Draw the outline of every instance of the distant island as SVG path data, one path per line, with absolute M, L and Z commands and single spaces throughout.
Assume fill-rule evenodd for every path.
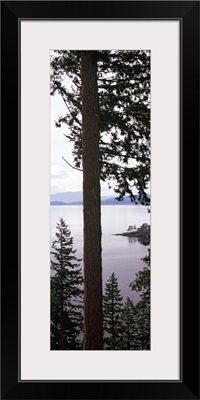
M 83 196 L 82 192 L 63 192 L 65 193 L 61 193 L 51 194 L 50 201 L 50 205 L 53 206 L 75 205 L 83 205 Z M 131 201 L 129 196 L 124 196 L 124 200 L 120 201 L 113 197 L 109 197 L 103 196 L 101 198 L 101 205 L 138 205 L 143 204 L 138 200 L 138 196 L 136 194 L 135 198 L 135 202 Z M 150 197 L 148 194 L 148 198 L 150 199 Z
M 58 206 L 62 205 L 66 205 L 68 204 L 62 201 L 53 201 L 49 203 L 51 204 L 49 205 Z
M 126 232 L 114 234 L 116 236 L 120 236 L 135 237 L 141 240 L 142 241 L 149 241 L 150 239 L 150 225 L 146 223 L 144 223 L 138 228 L 137 229 L 136 225 L 129 225 L 129 226 Z

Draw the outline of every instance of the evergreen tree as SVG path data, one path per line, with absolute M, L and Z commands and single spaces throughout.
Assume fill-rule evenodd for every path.
M 51 350 L 75 350 L 81 348 L 81 334 L 83 330 L 82 302 L 83 292 L 82 286 L 83 284 L 81 269 L 79 268 L 81 260 L 76 258 L 75 254 L 77 250 L 73 250 L 73 238 L 71 237 L 71 233 L 63 218 L 60 218 L 57 224 L 56 240 L 52 244 L 52 249 L 51 253 L 52 257 L 51 264 L 51 270 L 55 273 L 51 278 Z
M 57 51 L 51 59 L 51 94 L 59 93 L 62 97 L 66 106 L 66 115 L 58 119 L 56 126 L 66 123 L 70 129 L 70 134 L 66 135 L 74 144 L 74 159 L 76 168 L 80 169 L 83 160 L 83 191 L 84 213 L 84 277 L 85 285 L 84 308 L 85 323 L 84 328 L 84 349 L 101 349 L 103 345 L 102 306 L 102 280 L 101 247 L 100 196 L 100 180 L 117 180 L 117 187 L 113 189 L 117 192 L 121 201 L 126 193 L 130 194 L 131 201 L 135 199 L 131 187 L 135 186 L 138 191 L 140 201 L 149 201 L 146 193 L 150 172 L 150 55 L 148 51 Z M 71 90 L 64 84 L 71 79 Z M 129 165 L 131 160 L 135 160 L 136 165 Z M 89 213 L 92 209 L 92 219 Z
M 122 297 L 120 293 L 121 292 L 118 288 L 118 281 L 113 272 L 106 284 L 105 290 L 105 294 L 103 297 L 103 304 L 104 338 L 104 348 L 107 350 L 120 350 L 122 347 L 122 329 L 121 325 L 122 303 Z
M 143 258 L 143 261 L 147 264 L 140 272 L 136 273 L 136 277 L 134 281 L 130 285 L 131 288 L 137 292 L 140 292 L 140 300 L 136 305 L 138 329 L 137 336 L 138 349 L 145 350 L 150 350 L 150 251 L 148 248 L 148 255 Z
M 97 85 L 99 109 L 95 116 L 99 121 L 99 129 L 100 135 L 99 140 L 101 175 L 101 181 L 117 182 L 114 188 L 121 201 L 126 193 L 134 200 L 133 187 L 137 188 L 139 199 L 147 203 L 150 201 L 145 194 L 150 177 L 150 52 L 145 50 L 125 51 L 109 51 L 90 51 L 97 62 Z M 74 143 L 74 161 L 77 168 L 81 168 L 82 156 L 82 100 L 84 95 L 81 69 L 82 51 L 53 51 L 51 61 L 51 94 L 59 93 L 66 105 L 66 115 L 58 117 L 56 124 L 58 128 L 64 123 L 70 128 L 70 133 L 65 135 Z M 69 82 L 72 87 L 69 89 Z
M 123 306 L 121 320 L 123 335 L 123 342 L 122 349 L 125 350 L 137 350 L 138 344 L 138 329 L 137 312 L 137 308 L 134 304 L 130 299 L 128 296 L 126 301 Z

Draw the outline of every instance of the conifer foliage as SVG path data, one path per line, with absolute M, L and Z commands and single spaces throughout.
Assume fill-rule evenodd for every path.
M 81 349 L 81 334 L 83 330 L 83 317 L 82 313 L 83 303 L 83 279 L 81 269 L 79 268 L 81 260 L 76 258 L 75 254 L 77 250 L 73 250 L 73 238 L 71 237 L 71 233 L 63 218 L 60 218 L 56 226 L 57 227 L 56 238 L 52 243 L 51 260 L 51 268 L 52 272 L 51 281 L 51 350 L 76 350 Z
M 140 350 L 150 350 L 150 291 L 150 250 L 148 250 L 148 255 L 143 258 L 143 260 L 146 264 L 144 268 L 136 274 L 135 280 L 130 284 L 131 289 L 136 291 L 140 293 L 140 301 L 136 304 L 137 320 L 137 348 Z
M 123 333 L 123 339 L 122 350 L 136 350 L 137 348 L 138 323 L 137 318 L 137 308 L 134 304 L 130 299 L 128 296 L 127 299 L 123 306 L 122 313 L 121 321 Z
M 118 287 L 118 280 L 113 272 L 106 284 L 105 290 L 105 294 L 103 298 L 104 332 L 104 350 L 150 350 L 150 292 L 151 294 L 150 285 L 150 249 L 148 249 L 148 253 L 142 260 L 144 261 L 145 265 L 142 270 L 137 272 L 134 281 L 129 285 L 133 291 L 140 293 L 140 299 L 135 305 L 128 296 L 126 302 L 123 303 L 120 289 Z M 149 237 L 145 244 L 149 243 L 150 237 Z
M 150 177 L 150 52 L 146 50 L 124 51 L 109 51 L 92 51 L 97 63 L 97 84 L 99 107 L 96 117 L 99 122 L 100 141 L 99 142 L 101 171 L 101 180 L 112 183 L 114 179 L 117 185 L 113 187 L 121 201 L 126 193 L 127 193 L 133 201 L 135 200 L 132 188 L 136 188 L 139 195 L 139 200 L 149 203 L 146 191 Z M 66 114 L 57 118 L 56 125 L 58 127 L 66 123 L 70 130 L 65 136 L 74 143 L 74 163 L 77 168 L 81 168 L 82 158 L 82 100 L 84 95 L 81 72 L 81 51 L 60 50 L 52 52 L 51 65 L 51 95 L 58 93 L 62 98 L 66 106 Z M 131 160 L 135 160 L 134 165 Z
M 103 305 L 104 327 L 104 350 L 117 350 L 121 349 L 122 345 L 122 328 L 121 324 L 122 306 L 122 297 L 120 293 L 121 292 L 118 287 L 118 280 L 113 272 L 106 284 L 105 290 L 105 294 L 103 297 Z

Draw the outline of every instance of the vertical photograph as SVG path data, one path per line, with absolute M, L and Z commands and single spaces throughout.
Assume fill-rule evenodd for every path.
M 151 351 L 151 264 L 150 260 L 151 182 L 151 130 L 150 126 L 151 114 L 151 52 L 146 50 L 59 50 L 50 50 L 50 253 L 50 350 L 138 350 Z

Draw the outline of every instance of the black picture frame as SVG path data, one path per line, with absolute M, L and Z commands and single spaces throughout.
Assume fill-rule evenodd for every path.
M 198 236 L 192 232 L 197 221 L 198 193 L 195 189 L 198 185 L 198 165 L 194 167 L 194 159 L 199 160 L 199 17 L 199 1 L 1 1 L 2 57 L 2 119 L 2 132 L 1 136 L 2 150 L 2 182 L 1 203 L 2 217 L 1 244 L 2 264 L 1 275 L 2 279 L 1 294 L 2 301 L 1 320 L 1 399 L 190 399 L 199 399 L 199 263 L 196 257 L 198 246 Z M 66 19 L 90 19 L 94 20 L 105 19 L 177 19 L 181 21 L 181 70 L 180 75 L 181 91 L 180 95 L 181 103 L 181 171 L 180 188 L 181 200 L 180 209 L 181 225 L 180 230 L 181 246 L 181 381 L 42 381 L 19 381 L 18 335 L 19 329 L 18 318 L 20 282 L 18 266 L 20 262 L 20 119 L 19 111 L 20 107 L 18 32 L 20 19 Z M 12 190 L 18 181 L 18 196 L 17 189 Z M 14 219 L 18 214 L 18 221 L 14 223 Z M 11 169 L 11 176 L 7 173 Z

